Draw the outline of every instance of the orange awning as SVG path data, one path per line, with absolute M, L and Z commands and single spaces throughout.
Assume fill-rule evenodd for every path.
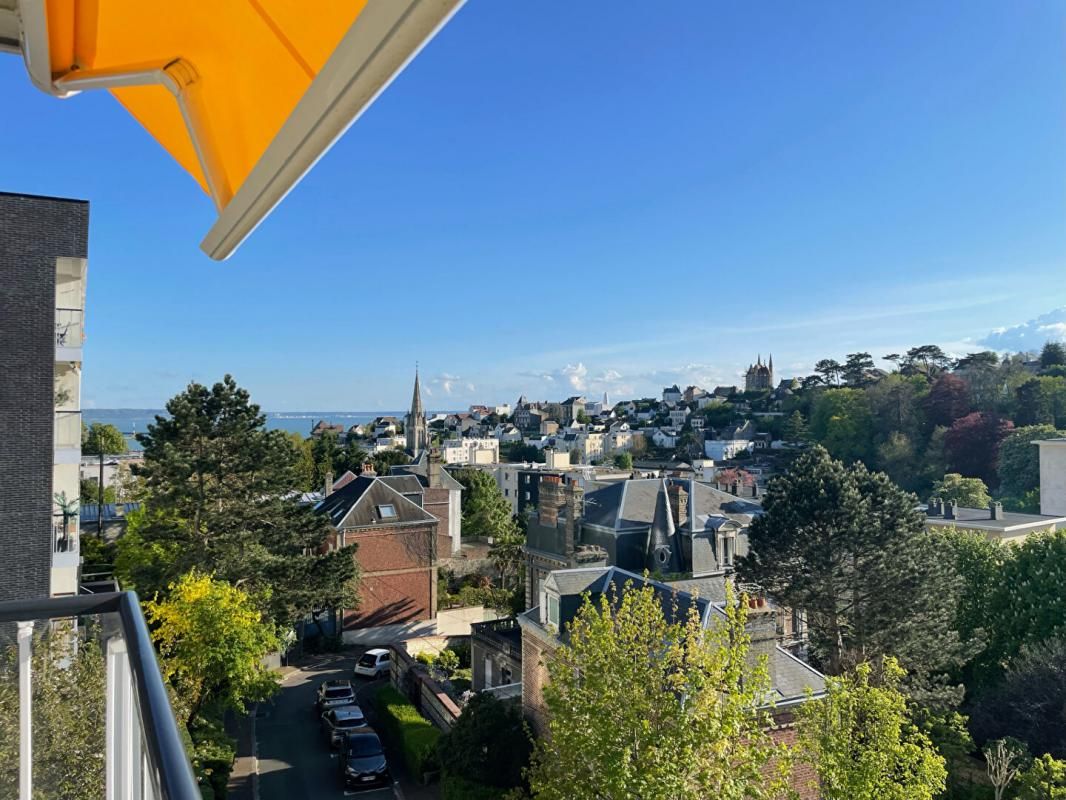
M 32 80 L 42 89 L 60 97 L 96 87 L 109 90 L 215 201 L 220 217 L 201 245 L 213 259 L 228 256 L 461 5 L 461 0 L 83 0 L 18 0 L 23 52 Z

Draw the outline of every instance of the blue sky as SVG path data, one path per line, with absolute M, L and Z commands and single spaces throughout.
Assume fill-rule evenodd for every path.
M 92 203 L 84 402 L 87 407 L 157 407 L 190 379 L 212 381 L 229 371 L 269 410 L 392 408 L 408 403 L 413 363 L 420 360 L 431 408 L 574 393 L 646 394 L 668 383 L 732 383 L 755 354 L 772 351 L 779 374 L 802 373 L 818 358 L 866 349 L 878 355 L 928 341 L 961 351 L 999 330 L 1066 307 L 1066 5 L 1060 2 L 819 2 L 523 3 L 471 0 L 232 259 L 217 265 L 197 249 L 214 216 L 210 201 L 107 94 L 93 92 L 58 102 L 32 88 L 18 57 L 0 58 L 0 90 L 8 123 L 0 125 L 1 189 L 88 198 Z M 1025 342 L 1066 331 L 1066 314 L 1025 328 Z M 1012 347 L 1010 331 L 988 341 Z

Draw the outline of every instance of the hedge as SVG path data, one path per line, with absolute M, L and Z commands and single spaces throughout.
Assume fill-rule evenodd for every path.
M 439 769 L 437 749 L 440 732 L 433 724 L 420 715 L 417 709 L 400 693 L 390 686 L 384 686 L 375 695 L 375 705 L 383 733 L 401 750 L 409 773 L 418 780 L 423 780 L 426 773 Z
M 510 790 L 487 786 L 456 776 L 446 774 L 441 778 L 440 789 L 441 800 L 499 800 Z

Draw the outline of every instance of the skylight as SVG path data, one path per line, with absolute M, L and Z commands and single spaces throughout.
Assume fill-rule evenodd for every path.
M 397 516 L 395 506 L 391 504 L 377 505 L 378 516 L 384 519 L 394 518 Z

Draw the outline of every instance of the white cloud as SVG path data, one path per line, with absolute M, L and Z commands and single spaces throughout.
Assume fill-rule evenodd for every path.
M 994 329 L 977 343 L 991 349 L 1003 351 L 1039 351 L 1047 341 L 1066 342 L 1066 307 L 1061 307 L 1023 323 L 1008 327 Z
M 574 390 L 581 392 L 587 389 L 586 377 L 589 371 L 581 361 L 575 365 L 566 365 L 562 370 L 563 375 Z
M 460 376 L 444 372 L 431 379 L 430 384 L 439 388 L 443 391 L 445 395 L 451 396 L 456 389 L 464 389 L 472 392 L 474 389 L 473 384 L 465 381 Z M 432 396 L 431 388 L 428 393 Z

